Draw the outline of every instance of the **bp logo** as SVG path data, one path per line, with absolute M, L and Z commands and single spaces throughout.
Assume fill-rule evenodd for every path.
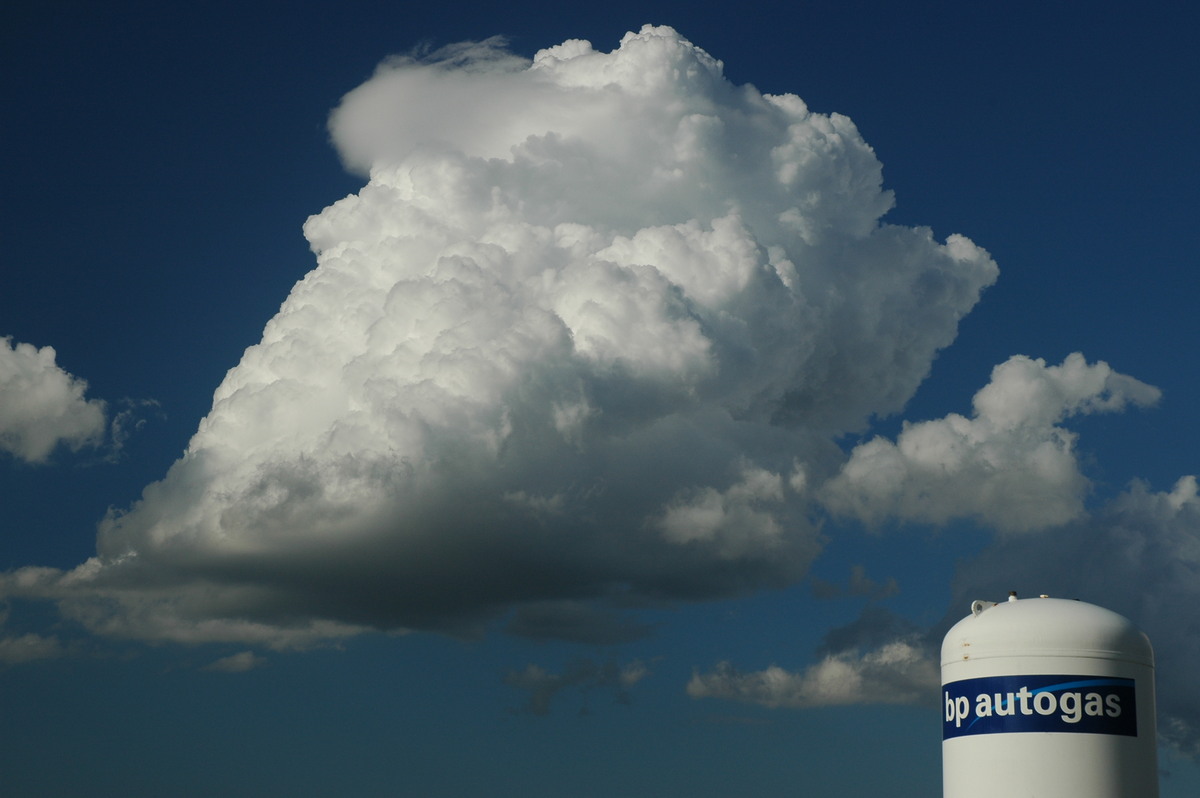
M 1134 679 L 1070 675 L 1026 675 L 1022 676 L 996 676 L 955 681 L 943 686 L 944 721 L 943 739 L 980 734 L 1024 732 L 1062 732 L 1137 736 Z

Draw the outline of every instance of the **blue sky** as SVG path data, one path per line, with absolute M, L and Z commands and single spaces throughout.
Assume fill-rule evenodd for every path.
M 1123 8 L 856 3 L 745 5 L 723 14 L 670 3 L 569 8 L 536 3 L 443 10 L 356 3 L 263 6 L 48 3 L 3 12 L 2 337 L 0 588 L 0 703 L 9 733 L 0 764 L 12 795 L 621 795 L 932 794 L 941 782 L 936 689 L 922 702 L 936 642 L 972 599 L 1041 592 L 1081 598 L 1124 613 L 1149 632 L 1158 652 L 1164 797 L 1196 794 L 1200 700 L 1184 663 L 1196 655 L 1197 594 L 1196 367 L 1197 56 L 1187 36 L 1196 24 L 1166 3 Z M 574 40 L 538 67 L 555 89 L 522 76 L 536 52 Z M 774 665 L 787 677 L 774 693 L 754 678 Z M 507 46 L 438 49 L 502 34 Z

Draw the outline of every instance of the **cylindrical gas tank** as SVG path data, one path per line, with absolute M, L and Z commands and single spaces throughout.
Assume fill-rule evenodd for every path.
M 1044 597 L 1020 600 L 1013 596 L 1006 602 L 975 601 L 970 614 L 947 632 L 941 650 L 944 798 L 1158 798 L 1153 651 L 1147 638 L 1127 618 L 1092 604 Z

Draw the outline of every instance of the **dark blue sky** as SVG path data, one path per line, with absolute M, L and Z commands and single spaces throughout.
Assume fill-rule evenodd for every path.
M 305 220 L 366 183 L 343 168 L 327 127 L 328 114 L 389 55 L 503 34 L 520 57 L 577 37 L 606 53 L 645 23 L 669 26 L 722 62 L 728 82 L 801 97 L 815 113 L 848 115 L 880 161 L 896 202 L 885 223 L 930 227 L 937 242 L 959 232 L 987 250 L 1001 269 L 902 412 L 829 439 L 846 453 L 878 434 L 894 441 L 906 423 L 972 414 L 971 398 L 1013 354 L 1059 364 L 1074 351 L 1163 391 L 1156 407 L 1068 418 L 1085 490 L 1086 515 L 1044 536 L 1068 543 L 1042 549 L 993 532 L 986 518 L 892 517 L 875 533 L 831 511 L 820 519 L 821 552 L 806 579 L 763 582 L 736 598 L 640 600 L 622 618 L 647 632 L 605 644 L 505 634 L 506 615 L 470 639 L 430 632 L 362 635 L 300 651 L 221 641 L 190 645 L 90 632 L 43 601 L 11 597 L 0 633 L 60 641 L 52 656 L 0 662 L 0 707 L 10 732 L 0 763 L 11 795 L 624 795 L 931 794 L 941 781 L 936 705 L 818 706 L 791 710 L 686 694 L 689 678 L 727 660 L 746 673 L 775 665 L 798 674 L 838 648 L 830 630 L 869 627 L 872 608 L 929 635 L 966 611 L 960 599 L 1003 590 L 1075 590 L 1148 626 L 1197 617 L 1156 610 L 1156 601 L 1194 598 L 1200 587 L 1185 580 L 1161 595 L 1138 592 L 1167 573 L 1145 565 L 1109 601 L 1091 580 L 1065 578 L 1072 539 L 1103 548 L 1132 479 L 1163 495 L 1197 468 L 1196 251 L 1200 57 L 1192 43 L 1197 15 L 1166 3 L 1100 8 L 1078 4 L 842 3 L 746 4 L 717 13 L 684 3 L 614 4 L 584 8 L 538 3 L 445 7 L 348 3 L 152 5 L 49 2 L 0 12 L 0 252 L 0 337 L 55 350 L 59 368 L 87 381 L 87 395 L 140 423 L 122 447 L 60 448 L 43 464 L 0 452 L 0 569 L 74 568 L 96 553 L 96 527 L 110 509 L 126 510 L 175 463 L 213 404 L 213 393 L 316 260 L 301 230 Z M 1163 798 L 1195 794 L 1200 774 L 1193 762 L 1164 751 Z M 1163 560 L 1194 568 L 1197 527 L 1172 520 Z M 1020 563 L 1020 547 L 1063 560 L 973 582 L 989 562 Z M 531 666 L 552 677 L 545 707 L 520 682 Z M 1160 691 L 1160 704 L 1195 722 L 1196 697 Z M 620 679 L 637 662 L 649 675 Z

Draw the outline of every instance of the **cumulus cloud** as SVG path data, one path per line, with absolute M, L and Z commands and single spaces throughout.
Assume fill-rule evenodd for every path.
M 725 79 L 721 63 L 671 29 L 646 26 L 607 53 L 574 39 L 522 60 L 493 40 L 388 60 L 331 115 L 331 134 L 347 164 L 369 175 L 367 185 L 308 220 L 304 230 L 318 261 L 222 383 L 182 458 L 127 511 L 111 513 L 100 525 L 97 556 L 69 573 L 32 567 L 3 576 L 3 592 L 57 600 L 63 613 L 99 633 L 139 638 L 294 646 L 368 630 L 426 629 L 469 635 L 516 607 L 560 609 L 516 615 L 516 629 L 577 639 L 568 619 L 597 628 L 597 616 L 561 608 L 714 598 L 796 581 L 821 548 L 805 504 L 812 489 L 844 458 L 834 440 L 904 406 L 998 270 L 987 253 L 965 238 L 881 222 L 893 201 L 874 153 L 845 115 L 812 113 L 797 95 L 768 95 Z
M 1089 482 L 1080 470 L 1075 451 L 1076 434 L 1058 425 L 1075 414 L 1119 411 L 1129 405 L 1148 406 L 1159 400 L 1158 389 L 1115 371 L 1105 362 L 1088 364 L 1081 353 L 1072 353 L 1059 366 L 1047 366 L 1044 360 L 1017 355 L 993 369 L 991 381 L 974 396 L 972 419 L 954 413 L 942 419 L 905 425 L 894 443 L 880 436 L 855 448 L 839 474 L 824 486 L 822 500 L 829 509 L 875 525 L 888 518 L 939 524 L 955 518 L 971 517 L 1002 531 L 1021 532 L 1063 524 L 1082 515 Z
M 86 446 L 95 446 L 103 442 L 106 426 L 106 407 L 103 401 L 85 398 L 87 383 L 63 370 L 56 363 L 56 351 L 50 346 L 39 348 L 26 343 L 15 343 L 10 336 L 0 339 L 0 450 L 29 463 L 44 463 L 60 444 L 76 451 Z

